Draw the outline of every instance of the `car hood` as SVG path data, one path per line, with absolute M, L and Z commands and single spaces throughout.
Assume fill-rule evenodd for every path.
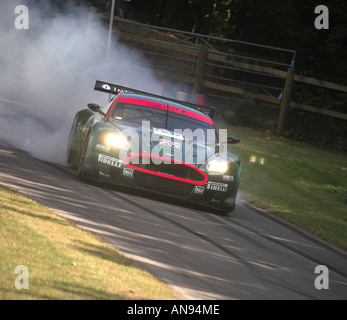
M 195 139 L 187 139 L 182 135 L 162 128 L 150 127 L 137 127 L 124 125 L 117 122 L 116 125 L 125 136 L 131 137 L 129 142 L 132 154 L 149 154 L 179 161 L 194 165 L 199 165 L 205 163 L 207 159 L 215 155 L 216 151 L 216 145 L 213 143 L 207 143 L 203 141 Z

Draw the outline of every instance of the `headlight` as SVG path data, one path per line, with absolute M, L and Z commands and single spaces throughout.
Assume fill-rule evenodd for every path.
M 221 159 L 215 158 L 207 163 L 205 167 L 207 171 L 211 172 L 212 173 L 222 174 L 226 172 L 228 169 L 228 163 L 225 159 Z
M 109 133 L 104 136 L 104 141 L 107 146 L 109 146 L 124 150 L 128 149 L 129 148 L 129 144 L 125 136 L 118 134 L 113 133 Z

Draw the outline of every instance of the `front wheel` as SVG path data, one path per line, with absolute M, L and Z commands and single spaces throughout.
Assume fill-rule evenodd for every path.
M 84 173 L 85 169 L 85 160 L 87 152 L 90 137 L 89 133 L 85 141 L 81 154 L 77 168 L 77 175 L 79 179 L 85 179 Z
M 67 148 L 66 157 L 67 162 L 71 164 L 72 166 L 76 168 L 78 165 L 78 160 L 79 152 L 71 149 L 72 144 L 74 137 L 75 139 L 77 123 L 78 117 L 76 113 L 76 115 L 71 128 L 68 140 L 68 144 Z

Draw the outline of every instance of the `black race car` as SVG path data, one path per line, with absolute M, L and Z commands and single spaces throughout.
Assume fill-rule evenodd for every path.
M 110 98 L 104 107 L 89 103 L 88 108 L 80 110 L 75 117 L 71 131 L 68 146 L 68 162 L 77 169 L 78 177 L 98 180 L 113 184 L 133 187 L 201 203 L 225 211 L 230 211 L 234 209 L 240 178 L 241 163 L 238 157 L 227 152 L 227 144 L 239 143 L 239 139 L 232 137 L 221 137 L 212 120 L 214 109 L 159 96 L 133 89 L 96 80 L 94 89 L 111 94 Z

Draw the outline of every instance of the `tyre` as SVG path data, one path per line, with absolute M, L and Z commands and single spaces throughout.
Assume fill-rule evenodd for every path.
M 89 142 L 90 138 L 90 135 L 88 134 L 83 147 L 79 160 L 77 168 L 77 174 L 78 178 L 83 179 L 81 180 L 85 179 L 84 170 L 85 172 L 85 160 L 87 152 Z
M 74 150 L 71 150 L 72 142 L 75 136 L 77 125 L 78 117 L 77 113 L 76 115 L 71 128 L 68 140 L 68 144 L 67 148 L 66 157 L 67 162 L 69 163 L 75 168 L 78 166 L 79 152 Z

